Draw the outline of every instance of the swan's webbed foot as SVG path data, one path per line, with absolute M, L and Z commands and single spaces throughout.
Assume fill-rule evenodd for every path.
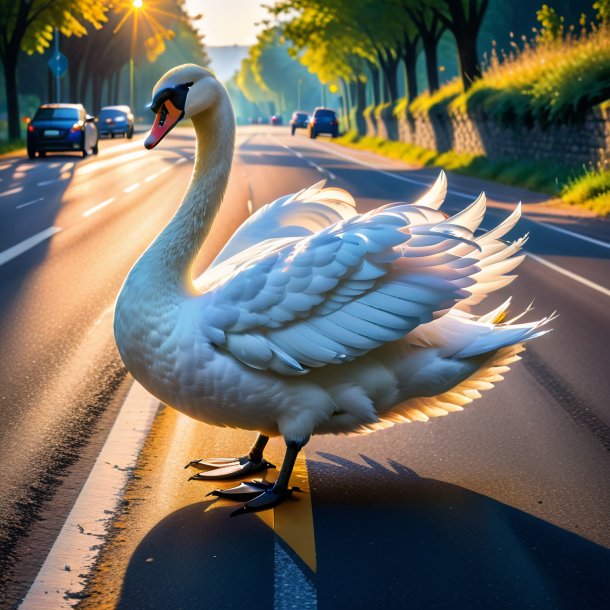
M 247 455 L 240 458 L 215 458 L 196 460 L 189 462 L 185 467 L 201 465 L 209 468 L 212 470 L 197 473 L 189 478 L 189 480 L 217 480 L 243 477 L 257 472 L 276 467 L 262 457 L 258 461 L 252 460 Z
M 201 472 L 194 475 L 188 480 L 217 480 L 243 477 L 260 471 L 276 467 L 263 458 L 263 452 L 269 438 L 259 434 L 248 455 L 237 458 L 213 458 L 193 460 L 188 463 L 185 468 L 192 466 L 202 466 L 211 469 L 207 472 Z
M 231 516 L 271 509 L 280 504 L 296 491 L 302 491 L 297 487 L 288 487 L 289 480 L 292 473 L 297 456 L 300 450 L 305 443 L 290 441 L 287 445 L 286 453 L 277 481 L 273 484 L 260 481 L 251 481 L 230 489 L 216 490 L 207 494 L 238 501 L 246 501 L 244 505 L 232 513 Z
M 299 492 L 302 490 L 298 487 L 284 488 L 275 484 L 252 499 L 230 514 L 232 517 L 252 512 L 257 512 L 267 510 L 276 507 L 289 497 L 295 492 Z

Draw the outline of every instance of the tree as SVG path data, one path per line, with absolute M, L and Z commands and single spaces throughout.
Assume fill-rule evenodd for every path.
M 477 37 L 490 0 L 431 0 L 430 5 L 436 13 L 441 21 L 454 36 L 458 52 L 460 72 L 464 90 L 468 90 L 475 79 L 481 76 L 481 68 L 478 60 L 477 45 Z
M 102 0 L 0 0 L 0 59 L 3 64 L 7 102 L 8 124 L 8 140 L 20 139 L 20 129 L 17 74 L 18 59 L 20 48 L 29 53 L 38 52 L 42 53 L 49 46 L 53 36 L 53 29 L 57 28 L 66 36 L 74 35 L 79 36 L 86 34 L 85 22 L 99 29 L 106 18 L 106 3 Z
M 89 90 L 91 94 L 91 109 L 96 112 L 104 104 L 103 97 L 111 104 L 119 103 L 121 75 L 131 56 L 138 65 L 137 75 L 141 74 L 144 68 L 169 52 L 173 62 L 168 68 L 178 63 L 193 62 L 206 66 L 208 61 L 200 34 L 196 32 L 191 19 L 186 13 L 182 3 L 175 0 L 158 0 L 154 3 L 147 3 L 135 13 L 130 2 L 123 0 L 108 3 L 107 21 L 102 28 L 93 30 L 85 37 L 68 39 L 62 46 L 69 59 L 70 93 L 71 99 L 85 102 Z M 124 103 L 128 99 L 124 94 Z
M 413 22 L 419 34 L 424 52 L 426 63 L 426 70 L 429 92 L 433 93 L 439 89 L 437 47 L 441 37 L 446 30 L 446 26 L 441 20 L 437 12 L 433 10 L 432 6 L 424 0 L 403 0 L 403 5 Z

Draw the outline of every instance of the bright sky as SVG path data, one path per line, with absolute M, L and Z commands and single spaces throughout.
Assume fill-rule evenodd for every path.
M 270 17 L 262 5 L 272 3 L 268 0 L 261 2 L 254 0 L 186 0 L 186 6 L 189 13 L 193 15 L 198 14 L 203 14 L 204 18 L 196 24 L 205 36 L 205 43 L 209 46 L 249 45 L 255 44 L 257 32 L 262 28 L 254 24 Z

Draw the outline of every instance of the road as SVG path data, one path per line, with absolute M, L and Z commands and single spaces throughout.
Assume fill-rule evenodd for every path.
M 610 518 L 608 359 L 610 276 L 609 224 L 555 211 L 531 194 L 465 177 L 450 176 L 446 210 L 459 210 L 484 187 L 492 203 L 484 227 L 497 223 L 516 199 L 532 202 L 514 234 L 531 233 L 518 280 L 484 303 L 490 308 L 512 293 L 515 312 L 535 300 L 536 316 L 559 311 L 553 333 L 532 344 L 504 381 L 462 413 L 425 424 L 402 425 L 366 437 L 318 437 L 307 446 L 302 467 L 303 484 L 311 491 L 270 516 L 227 519 L 229 507 L 203 498 L 212 485 L 186 481 L 185 461 L 206 455 L 242 454 L 252 434 L 212 429 L 164 408 L 160 411 L 127 494 L 119 528 L 102 554 L 102 569 L 97 572 L 82 607 L 191 608 L 203 596 L 211 607 L 249 605 L 253 607 L 312 607 L 500 607 L 604 607 L 608 601 Z M 153 152 L 142 150 L 142 139 L 103 142 L 98 159 L 54 156 L 32 162 L 9 158 L 0 161 L 0 358 L 2 362 L 0 533 L 1 602 L 9 607 L 26 593 L 75 500 L 130 386 L 112 343 L 112 306 L 122 281 L 133 262 L 170 217 L 188 181 L 195 144 L 189 129 L 177 129 Z M 282 128 L 256 126 L 238 129 L 238 147 L 225 204 L 196 266 L 201 270 L 239 222 L 264 203 L 322 179 L 352 191 L 362 212 L 385 201 L 414 199 L 437 173 L 340 147 L 324 138 L 313 141 Z M 287 522 L 294 511 L 312 523 L 299 529 Z M 273 442 L 270 456 L 281 460 L 281 444 Z

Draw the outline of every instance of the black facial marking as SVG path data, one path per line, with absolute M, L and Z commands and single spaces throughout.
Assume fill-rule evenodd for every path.
M 193 82 L 182 84 L 174 87 L 162 89 L 154 97 L 150 106 L 151 110 L 156 114 L 160 111 L 161 108 L 167 100 L 170 100 L 177 109 L 184 110 L 187 96 L 189 88 L 193 85 Z

